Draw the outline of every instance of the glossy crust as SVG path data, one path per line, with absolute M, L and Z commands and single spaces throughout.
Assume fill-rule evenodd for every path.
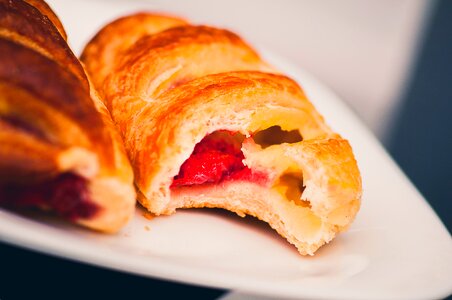
M 47 16 L 48 14 L 53 18 L 57 17 L 42 6 L 40 8 L 48 13 L 45 16 L 42 12 L 25 1 L 19 0 L 15 1 L 5 0 L 0 0 L 0 35 L 6 38 L 22 44 L 37 51 L 55 61 L 63 67 L 68 69 L 82 81 L 88 88 L 88 82 L 82 66 L 69 47 L 65 39 Z
M 90 60 L 86 66 L 89 74 L 97 74 L 92 78 L 95 85 L 99 86 L 111 72 L 113 67 L 109 62 L 116 61 L 123 51 L 127 49 L 143 36 L 152 34 L 174 27 L 185 25 L 187 24 L 185 20 L 176 17 L 153 14 L 141 13 L 120 18 L 114 21 L 107 26 L 100 30 L 87 46 L 80 59 L 84 61 L 86 57 L 97 57 L 99 60 Z
M 66 172 L 74 173 L 86 179 L 91 200 L 101 209 L 93 218 L 76 220 L 81 224 L 100 231 L 113 232 L 122 227 L 133 214 L 135 203 L 135 194 L 133 184 L 133 174 L 124 150 L 121 139 L 114 127 L 108 113 L 94 91 L 90 89 L 87 78 L 80 64 L 52 23 L 35 8 L 22 1 L 1 1 L 0 28 L 0 137 L 0 184 L 10 184 L 26 186 L 31 183 L 45 181 Z M 69 68 L 63 67 L 64 62 L 69 64 Z
M 66 40 L 67 40 L 67 35 L 63 26 L 63 25 L 56 14 L 54 13 L 50 7 L 45 1 L 41 0 L 25 0 L 25 3 L 26 2 L 37 9 L 51 21 L 58 30 L 62 37 Z
M 113 72 L 104 79 L 100 78 L 98 82 L 114 120 L 120 128 L 128 154 L 133 166 L 141 204 L 155 214 L 170 214 L 180 207 L 221 207 L 242 215 L 249 214 L 265 221 L 290 242 L 296 246 L 301 254 L 312 254 L 322 245 L 333 239 L 337 232 L 345 230 L 353 220 L 360 206 L 361 190 L 360 174 L 349 143 L 331 130 L 295 82 L 284 76 L 263 72 L 272 70 L 249 46 L 233 33 L 209 27 L 188 25 L 145 36 L 110 60 L 105 56 L 100 58 L 85 51 L 83 58 L 92 76 L 96 77 L 97 62 L 105 60 Z M 264 172 L 268 178 L 266 182 L 230 181 L 217 184 L 170 188 L 173 178 L 178 174 L 181 164 L 190 157 L 195 145 L 207 135 L 220 130 L 242 133 L 245 137 L 241 148 L 245 157 L 244 164 L 253 170 Z M 303 139 L 292 144 L 284 143 L 264 147 L 254 140 L 255 134 L 273 126 L 279 126 L 285 131 L 298 130 Z M 304 188 L 299 199 L 288 199 L 280 183 L 287 172 L 301 172 Z M 86 49 L 95 48 L 98 41 L 92 40 Z
M 273 70 L 261 60 L 255 51 L 251 48 L 236 35 L 228 31 L 204 26 L 192 26 L 188 25 L 171 28 L 154 35 L 145 35 L 127 49 L 116 56 L 109 56 L 116 59 L 105 64 L 113 69 L 102 84 L 98 85 L 100 91 L 105 94 L 103 98 L 122 134 L 126 136 L 129 129 L 131 115 L 130 112 L 137 112 L 165 91 L 192 79 L 203 75 L 236 70 Z M 106 60 L 106 57 L 99 58 L 85 50 L 82 56 L 89 72 L 93 78 L 102 73 L 102 68 L 98 68 L 99 61 Z M 97 40 L 95 39 L 88 44 L 87 49 L 96 48 Z

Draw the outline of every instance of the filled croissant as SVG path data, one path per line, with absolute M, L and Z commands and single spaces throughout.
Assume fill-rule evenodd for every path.
M 135 195 L 132 170 L 126 156 L 120 136 L 116 130 L 104 105 L 90 85 L 81 64 L 70 49 L 66 41 L 66 34 L 59 20 L 46 3 L 39 0 L 0 0 L 0 205 L 14 208 L 36 208 L 50 211 L 66 219 L 100 231 L 113 232 L 122 227 L 132 215 L 135 205 Z
M 361 189 L 360 174 L 349 143 L 327 126 L 296 82 L 276 72 L 273 68 L 261 60 L 257 53 L 238 36 L 228 31 L 205 26 L 195 26 L 174 18 L 150 14 L 139 14 L 122 18 L 104 27 L 85 48 L 82 58 L 122 135 L 133 168 L 140 203 L 156 215 L 174 213 L 177 208 L 206 207 L 225 208 L 241 216 L 252 215 L 266 222 L 298 249 L 301 254 L 313 254 L 319 247 L 333 239 L 336 234 L 349 226 L 360 207 Z

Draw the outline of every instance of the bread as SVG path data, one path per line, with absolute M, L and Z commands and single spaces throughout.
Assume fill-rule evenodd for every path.
M 361 178 L 350 144 L 327 125 L 295 81 L 277 73 L 271 66 L 261 60 L 257 53 L 238 36 L 229 31 L 205 26 L 184 25 L 167 28 L 159 32 L 152 26 L 154 15 L 149 15 L 142 24 L 144 13 L 126 17 L 103 28 L 87 46 L 82 56 L 88 72 L 93 79 L 124 139 L 125 147 L 132 164 L 140 203 L 151 212 L 157 215 L 173 214 L 178 208 L 205 207 L 219 207 L 235 212 L 241 216 L 248 214 L 263 220 L 295 246 L 302 255 L 313 254 L 319 247 L 333 239 L 337 233 L 346 229 L 351 224 L 360 206 L 361 190 Z M 118 45 L 120 39 L 125 39 L 126 48 L 106 50 L 110 39 Z M 124 32 L 140 32 L 140 38 L 134 37 L 132 43 Z
M 136 196 L 133 184 L 133 173 L 123 147 L 122 141 L 111 120 L 110 116 L 103 103 L 92 88 L 81 64 L 68 46 L 64 29 L 58 19 L 45 2 L 37 0 L 29 1 L 16 0 L 12 1 L 0 0 L 0 205 L 15 208 L 36 208 L 50 211 L 66 219 L 99 231 L 114 232 L 121 228 L 133 214 Z

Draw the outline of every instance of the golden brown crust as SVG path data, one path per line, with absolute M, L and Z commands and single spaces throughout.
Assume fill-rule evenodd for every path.
M 41 129 L 53 143 L 57 143 L 64 147 L 73 144 L 77 144 L 82 147 L 98 147 L 100 154 L 111 146 L 111 141 L 103 129 L 103 122 L 94 107 L 92 101 L 83 84 L 74 76 L 60 67 L 57 63 L 20 44 L 0 38 L 0 80 L 5 90 L 2 99 L 2 113 L 6 115 L 13 115 L 19 118 L 29 117 L 23 121 L 30 123 L 32 118 L 37 126 L 33 126 Z M 64 127 L 54 123 L 52 128 L 46 126 L 52 121 L 51 116 L 56 113 L 63 115 L 65 120 Z M 99 140 L 103 143 L 98 144 L 94 142 Z M 108 156 L 102 155 L 108 161 Z M 40 121 L 41 117 L 48 118 Z M 18 95 L 25 97 L 20 99 Z M 49 129 L 53 129 L 50 134 Z
M 153 34 L 169 28 L 188 24 L 184 20 L 176 17 L 144 13 L 140 13 L 120 18 L 107 25 L 100 31 L 96 35 L 86 47 L 80 59 L 86 62 L 86 66 L 88 73 L 97 75 L 92 77 L 95 85 L 99 86 L 105 79 L 112 70 L 113 65 L 110 63 L 117 60 L 117 56 L 127 49 L 143 36 Z M 87 57 L 97 57 L 98 60 L 87 59 Z
M 101 231 L 112 232 L 119 230 L 132 215 L 135 205 L 135 194 L 133 184 L 133 175 L 120 138 L 111 121 L 108 112 L 97 104 L 101 102 L 90 87 L 82 66 L 52 23 L 38 10 L 23 1 L 0 1 L 0 145 L 0 185 L 9 184 L 26 186 L 32 182 L 41 182 L 67 172 L 76 174 L 86 179 L 91 201 L 101 209 L 93 218 L 76 220 L 81 224 Z M 49 9 L 43 6 L 42 10 Z
M 88 84 L 84 70 L 80 63 L 70 49 L 65 40 L 60 34 L 57 28 L 47 16 L 42 14 L 38 9 L 27 3 L 21 0 L 14 1 L 0 0 L 0 35 L 8 39 L 13 40 L 35 50 L 55 61 L 63 67 L 68 69 L 87 85 Z
M 171 28 L 159 33 L 144 36 L 113 55 L 85 51 L 83 59 L 88 66 L 92 76 L 105 97 L 107 106 L 122 134 L 134 170 L 139 199 L 142 205 L 155 214 L 171 214 L 179 207 L 219 207 L 228 209 L 241 215 L 250 214 L 265 221 L 297 247 L 301 254 L 312 254 L 322 245 L 328 242 L 339 232 L 347 228 L 354 218 L 360 206 L 361 190 L 360 174 L 349 143 L 329 128 L 295 81 L 284 76 L 266 73 L 273 70 L 260 59 L 256 52 L 236 35 L 228 31 L 204 26 L 187 25 Z M 268 178 L 265 184 L 242 181 L 233 181 L 207 185 L 169 188 L 182 165 L 190 156 L 195 145 L 207 135 L 220 130 L 239 132 L 245 136 L 242 148 L 245 165 L 254 170 L 266 173 Z M 264 147 L 254 141 L 254 134 L 273 126 L 278 126 L 287 131 L 298 130 L 303 139 L 291 144 L 285 143 Z M 282 192 L 292 187 L 281 183 L 287 172 L 301 173 L 304 189 L 295 201 Z M 113 27 L 104 38 L 100 32 L 86 49 L 97 49 L 99 40 L 110 38 L 121 39 L 120 34 Z M 102 64 L 106 64 L 111 72 L 107 77 L 101 74 Z
M 112 113 L 113 117 L 121 132 L 125 133 L 128 129 L 131 111 L 138 111 L 151 102 L 162 93 L 181 84 L 199 76 L 235 70 L 267 70 L 271 68 L 261 60 L 255 51 L 251 48 L 236 35 L 226 30 L 222 30 L 204 26 L 186 26 L 172 28 L 157 34 L 143 37 L 126 51 L 119 55 L 116 61 L 111 61 L 110 65 L 115 67 L 114 75 L 106 78 L 103 89 L 107 106 Z M 88 59 L 87 63 L 89 64 L 92 59 Z
M 45 1 L 41 0 L 23 0 L 26 2 L 37 9 L 44 15 L 53 23 L 58 30 L 60 34 L 64 39 L 65 40 L 67 40 L 67 35 L 63 26 L 60 20 L 50 7 Z
M 23 181 L 35 181 L 41 178 L 53 176 L 58 168 L 56 158 L 61 150 L 58 146 L 52 145 L 32 135 L 28 134 L 9 125 L 8 122 L 3 122 L 0 118 L 0 140 L 2 143 L 2 147 L 0 147 L 0 182 L 5 183 L 19 183 Z
M 219 73 L 234 70 L 263 70 L 268 68 L 255 51 L 236 35 L 230 31 L 204 26 L 194 26 L 188 25 L 169 29 L 158 34 L 145 36 L 139 40 L 132 46 L 113 64 L 117 66 L 114 80 L 122 80 L 126 83 L 135 82 L 133 86 L 127 86 L 117 92 L 138 94 L 147 99 L 155 98 L 165 91 L 176 86 L 205 74 Z M 137 77 L 137 69 L 146 77 Z M 159 83 L 155 87 L 150 83 Z M 118 83 L 113 81 L 112 86 Z
M 183 161 L 173 162 L 173 158 L 185 150 L 191 153 L 195 143 L 199 142 L 204 136 L 216 130 L 226 129 L 232 131 L 238 131 L 248 135 L 262 128 L 255 128 L 252 119 L 259 115 L 269 115 L 276 112 L 279 107 L 286 110 L 281 118 L 285 118 L 290 114 L 297 116 L 297 121 L 304 125 L 299 129 L 305 140 L 332 134 L 329 128 L 324 124 L 323 119 L 313 108 L 312 104 L 308 102 L 302 91 L 295 82 L 284 76 L 258 72 L 243 71 L 215 74 L 202 77 L 175 88 L 162 95 L 158 100 L 158 105 L 148 105 L 130 121 L 130 129 L 124 139 L 128 153 L 134 167 L 136 182 L 142 193 L 150 199 L 154 198 L 152 194 L 155 190 L 150 186 L 162 177 L 161 172 L 164 165 L 171 166 L 177 165 L 176 169 L 172 169 L 173 176 L 177 175 L 179 167 L 187 157 L 182 157 Z M 191 137 L 184 150 L 182 143 L 186 140 L 187 136 Z M 273 119 L 272 124 L 285 121 Z M 152 199 L 145 207 L 151 207 Z M 162 168 L 155 168 L 160 164 Z

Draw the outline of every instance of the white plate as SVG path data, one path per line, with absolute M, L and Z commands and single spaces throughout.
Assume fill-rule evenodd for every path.
M 209 210 L 194 210 L 180 211 L 176 215 L 149 220 L 143 217 L 143 211 L 138 210 L 134 219 L 118 235 L 108 236 L 94 233 L 51 219 L 32 219 L 0 209 L 0 239 L 5 242 L 66 258 L 114 269 L 160 278 L 208 286 L 232 289 L 255 294 L 280 297 L 347 299 L 419 299 L 444 297 L 452 292 L 452 238 L 426 202 L 389 157 L 373 136 L 339 99 L 311 76 L 275 55 L 265 52 L 266 59 L 286 72 L 301 84 L 312 101 L 333 127 L 351 141 L 362 173 L 364 188 L 362 207 L 355 222 L 347 233 L 342 234 L 330 244 L 319 250 L 315 257 L 302 257 L 287 243 L 264 224 L 249 218 L 244 220 L 229 213 Z M 75 49 L 79 49 L 100 24 L 116 15 L 146 6 L 146 2 L 113 2 L 85 1 L 50 1 L 65 24 Z M 165 10 L 165 4 L 160 3 L 160 10 Z M 83 15 L 83 23 L 78 19 Z

